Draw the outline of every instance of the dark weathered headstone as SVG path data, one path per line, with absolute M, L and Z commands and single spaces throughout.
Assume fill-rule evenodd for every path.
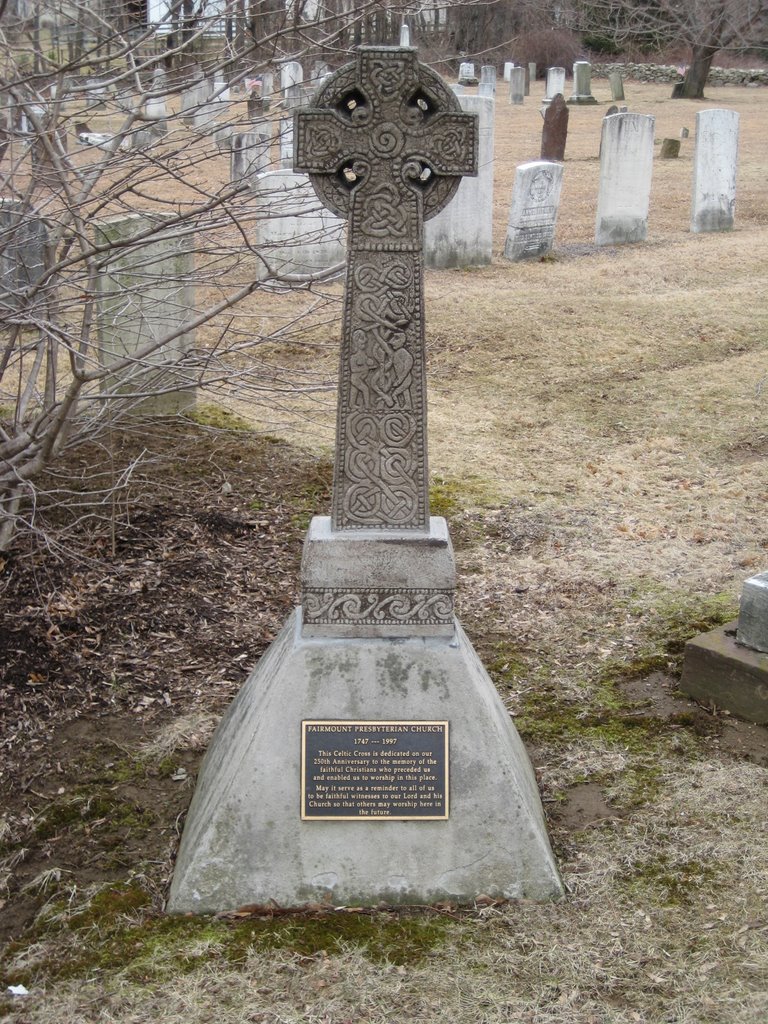
M 45 223 L 35 210 L 21 201 L 4 198 L 0 200 L 0 314 L 8 315 L 19 311 L 30 304 L 36 305 L 41 296 L 33 289 L 44 277 L 48 242 L 48 232 Z
M 660 154 L 660 159 L 673 159 L 679 157 L 680 149 L 680 139 L 666 138 L 662 140 Z
M 545 112 L 540 155 L 541 160 L 550 160 L 563 161 L 566 147 L 569 115 L 569 109 L 561 93 L 557 94 L 552 100 Z

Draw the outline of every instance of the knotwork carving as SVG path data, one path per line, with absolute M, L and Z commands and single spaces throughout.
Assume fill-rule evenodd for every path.
M 367 589 L 354 592 L 321 588 L 304 590 L 302 601 L 304 621 L 309 624 L 328 625 L 351 622 L 360 625 L 439 625 L 453 622 L 454 596 L 452 590 L 403 589 L 393 592 L 382 589 Z
M 477 173 L 477 126 L 475 116 L 463 113 L 455 97 L 435 73 L 417 62 L 414 50 L 368 46 L 358 50 L 356 61 L 335 73 L 319 92 L 312 106 L 296 114 L 295 169 L 307 171 L 321 201 L 339 215 L 349 219 L 347 283 L 344 312 L 332 521 L 334 529 L 386 528 L 425 531 L 428 523 L 422 257 L 423 219 L 438 212 L 451 198 L 464 174 Z

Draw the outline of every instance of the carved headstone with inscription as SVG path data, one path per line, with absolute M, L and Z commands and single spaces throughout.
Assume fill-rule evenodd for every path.
M 504 256 L 511 261 L 540 258 L 552 250 L 562 185 L 563 171 L 562 163 L 550 161 L 533 161 L 517 167 L 504 251 Z
M 172 912 L 210 912 L 255 903 L 402 904 L 474 899 L 481 894 L 502 898 L 553 898 L 563 891 L 548 841 L 535 779 L 518 733 L 453 613 L 455 562 L 444 518 L 429 516 L 422 267 L 423 221 L 449 203 L 463 175 L 477 172 L 477 118 L 464 112 L 442 80 L 406 48 L 362 47 L 353 62 L 332 75 L 309 106 L 296 114 L 295 169 L 307 173 L 322 203 L 348 222 L 347 277 L 342 333 L 336 459 L 331 517 L 315 517 L 304 545 L 301 604 L 245 684 L 219 728 L 204 762 L 179 852 L 169 903 Z

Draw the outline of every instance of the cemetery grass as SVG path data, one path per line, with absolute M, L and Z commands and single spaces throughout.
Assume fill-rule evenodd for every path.
M 118 506 L 102 508 L 96 523 L 49 522 L 45 547 L 20 548 L 3 564 L 5 674 L 0 916 L 6 940 L 0 985 L 24 984 L 32 994 L 3 1002 L 2 1013 L 21 1024 L 160 1019 L 167 1022 L 472 1022 L 749 1024 L 765 1019 L 768 1003 L 765 804 L 768 791 L 767 731 L 688 701 L 676 690 L 685 639 L 735 616 L 741 579 L 766 567 L 768 484 L 765 396 L 768 340 L 765 93 L 755 90 L 717 90 L 714 103 L 677 105 L 651 86 L 637 87 L 631 108 L 658 113 L 660 134 L 676 134 L 701 106 L 733 105 L 743 113 L 738 230 L 726 236 L 688 237 L 685 162 L 658 163 L 648 244 L 597 253 L 590 245 L 596 142 L 589 110 L 573 110 L 557 248 L 548 262 L 427 275 L 433 512 L 448 516 L 459 562 L 459 614 L 531 752 L 567 894 L 557 905 L 478 903 L 409 910 L 315 907 L 300 915 L 272 906 L 215 919 L 165 918 L 161 909 L 197 766 L 214 724 L 295 603 L 301 537 L 310 516 L 328 509 L 333 396 L 319 393 L 280 422 L 238 397 L 222 409 L 117 438 L 115 466 L 148 451 Z M 272 348 L 274 363 L 299 377 L 309 357 L 320 381 L 334 375 L 337 328 L 327 322 L 341 288 L 324 284 L 314 330 Z M 497 199 L 496 252 L 501 249 L 513 164 L 528 157 L 540 120 L 535 109 L 517 119 L 500 103 L 497 118 Z M 262 298 L 262 313 L 291 319 L 310 296 Z M 104 459 L 85 450 L 60 472 L 73 480 Z

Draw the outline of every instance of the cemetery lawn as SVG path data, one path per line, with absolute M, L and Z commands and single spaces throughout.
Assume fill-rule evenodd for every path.
M 158 421 L 115 437 L 107 465 L 102 450 L 83 451 L 58 470 L 71 482 L 97 464 L 106 482 L 142 452 L 128 489 L 93 522 L 47 521 L 46 545 L 23 544 L 0 562 L 3 600 L 0 775 L 0 1014 L 19 1024 L 144 1021 L 237 1024 L 455 1024 L 757 1024 L 768 1016 L 768 835 L 768 730 L 687 700 L 676 690 L 685 640 L 735 616 L 742 579 L 768 568 L 768 311 L 768 139 L 765 90 L 713 89 L 710 102 L 668 101 L 668 88 L 627 84 L 630 109 L 657 114 L 657 138 L 676 136 L 705 106 L 730 106 L 743 114 L 736 231 L 726 235 L 692 236 L 687 232 L 691 142 L 678 161 L 655 161 L 648 243 L 605 251 L 591 246 L 597 183 L 596 125 L 605 107 L 572 109 L 556 254 L 545 262 L 427 274 L 432 512 L 447 515 L 457 551 L 460 617 L 530 750 L 567 893 L 561 902 L 411 908 L 252 908 L 217 918 L 168 918 L 161 912 L 196 769 L 217 720 L 296 602 L 301 540 L 311 514 L 328 512 L 334 394 L 314 391 L 279 418 L 239 396 L 225 409 L 204 408 L 188 420 Z M 281 373 L 299 380 L 309 361 L 321 381 L 335 373 L 340 285 L 306 295 L 258 297 L 260 315 L 291 318 L 313 305 L 315 326 L 270 352 Z M 497 104 L 496 254 L 502 249 L 514 163 L 533 157 L 542 119 L 534 102 L 520 109 Z M 4 994 L 8 985 L 25 985 L 27 996 Z

